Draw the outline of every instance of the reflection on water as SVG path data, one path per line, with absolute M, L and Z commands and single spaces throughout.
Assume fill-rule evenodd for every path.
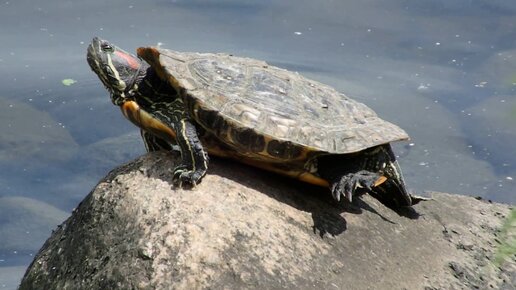
M 214 52 L 222 51 L 261 59 L 331 85 L 373 108 L 383 117 L 403 127 L 412 137 L 411 142 L 395 145 L 409 186 L 416 191 L 435 190 L 477 196 L 502 202 L 516 203 L 516 129 L 516 54 L 514 21 L 516 4 L 510 1 L 377 1 L 235 1 L 184 0 L 126 1 L 37 1 L 19 0 L 0 3 L 0 153 L 0 288 L 14 288 L 26 267 L 51 231 L 110 169 L 143 153 L 143 148 L 137 131 L 110 102 L 106 92 L 85 61 L 86 46 L 94 35 L 109 39 L 130 51 L 140 45 L 161 44 L 177 50 Z M 77 83 L 67 86 L 62 85 L 62 79 L 75 79 Z

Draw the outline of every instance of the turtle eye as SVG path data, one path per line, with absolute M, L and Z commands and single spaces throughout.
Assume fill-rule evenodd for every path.
M 102 43 L 101 45 L 101 49 L 105 52 L 114 52 L 114 47 L 108 43 Z

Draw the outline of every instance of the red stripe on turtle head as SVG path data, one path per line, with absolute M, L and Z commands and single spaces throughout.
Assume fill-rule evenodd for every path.
M 118 58 L 125 60 L 128 65 L 133 69 L 138 69 L 140 66 L 140 60 L 135 57 L 134 56 L 123 51 L 116 50 L 115 53 Z

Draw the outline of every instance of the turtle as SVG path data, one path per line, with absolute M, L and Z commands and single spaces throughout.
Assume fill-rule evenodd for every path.
M 87 48 L 87 61 L 109 92 L 113 104 L 120 107 L 124 116 L 139 128 L 147 151 L 168 150 L 180 150 L 181 163 L 173 169 L 172 185 L 184 187 L 194 187 L 202 180 L 208 168 L 209 156 L 228 158 L 253 166 L 328 188 L 335 200 L 340 201 L 342 196 L 351 202 L 354 196 L 368 193 L 390 207 L 410 207 L 423 199 L 407 191 L 402 173 L 390 143 L 410 138 L 403 129 L 380 118 L 372 109 L 329 86 L 259 60 L 222 53 L 177 52 L 156 46 L 138 47 L 136 56 L 105 40 L 95 37 Z

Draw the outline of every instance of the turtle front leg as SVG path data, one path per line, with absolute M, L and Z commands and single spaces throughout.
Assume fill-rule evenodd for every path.
M 175 168 L 173 176 L 174 183 L 179 185 L 188 184 L 194 186 L 198 184 L 207 171 L 208 163 L 208 156 L 203 147 L 200 141 L 195 127 L 188 119 L 184 118 L 179 120 L 173 124 L 176 132 L 176 140 L 181 152 L 182 161 L 180 165 Z
M 144 142 L 150 141 L 150 149 L 156 149 L 154 145 L 163 145 L 154 143 L 157 140 L 163 140 L 170 144 L 177 144 L 180 148 L 182 160 L 180 165 L 173 169 L 173 182 L 177 185 L 181 185 L 185 184 L 194 186 L 198 184 L 207 171 L 208 161 L 208 156 L 199 140 L 195 126 L 191 123 L 188 116 L 184 110 L 183 103 L 179 98 L 170 103 L 157 103 L 153 105 L 152 114 L 144 110 L 135 101 L 128 101 L 121 105 L 121 110 L 126 118 L 149 134 L 157 136 L 157 139 L 144 135 Z

